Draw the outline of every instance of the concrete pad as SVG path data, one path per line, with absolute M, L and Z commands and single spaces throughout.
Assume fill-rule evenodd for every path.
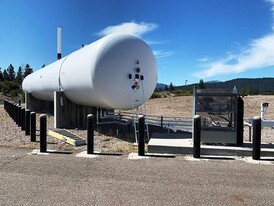
M 217 161 L 215 160 L 228 161 L 235 160 L 238 158 L 231 156 L 227 157 L 227 156 L 208 155 L 204 155 L 199 158 L 195 158 L 192 156 L 188 155 L 184 157 L 185 160 L 190 161 Z
M 274 157 L 261 157 L 261 159 L 259 160 L 253 160 L 252 157 L 244 157 L 246 158 L 241 158 L 241 160 L 247 162 L 247 163 L 256 164 L 270 165 L 274 166 Z
M 91 158 L 95 158 L 99 156 L 100 155 L 94 154 L 87 154 L 87 151 L 82 151 L 84 152 L 81 152 L 74 156 L 78 157 Z
M 148 153 L 174 154 L 193 154 L 193 145 L 192 138 L 177 137 L 175 138 L 166 137 L 162 135 L 163 136 L 152 137 L 148 144 Z M 252 156 L 252 143 L 246 143 L 241 147 L 236 146 L 214 145 L 205 145 L 201 144 L 201 155 L 206 155 L 239 156 Z M 274 157 L 274 148 L 272 144 L 261 143 L 261 157 Z
M 128 155 L 128 159 L 132 159 L 136 160 L 141 159 L 147 159 L 150 157 L 146 156 L 138 156 L 138 153 L 131 153 Z
M 36 149 L 35 149 L 30 153 L 27 154 L 32 155 L 49 155 L 50 153 L 48 152 L 55 152 L 55 150 L 47 150 L 47 152 L 43 153 L 45 152 L 40 152 L 40 150 Z

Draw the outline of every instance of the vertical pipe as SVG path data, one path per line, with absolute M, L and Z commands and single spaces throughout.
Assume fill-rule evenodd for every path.
M 62 29 L 63 28 L 59 27 L 57 29 L 57 58 L 58 60 L 62 58 L 61 52 L 62 42 Z
M 31 142 L 35 142 L 36 140 L 36 114 L 35 112 L 31 112 L 30 116 L 31 126 L 31 132 L 30 130 L 31 134 Z
M 43 115 L 40 115 L 40 152 L 47 152 L 47 118 L 45 114 L 41 114 Z
M 194 117 L 193 130 L 193 136 L 194 134 L 193 143 L 193 157 L 196 158 L 200 158 L 200 148 L 201 132 L 201 117 L 199 115 L 195 115 Z
M 261 150 L 261 118 L 259 116 L 255 116 L 253 119 L 253 144 L 252 159 L 256 160 L 260 160 Z
M 87 154 L 93 154 L 94 152 L 94 118 L 93 114 L 88 114 L 87 119 Z
M 23 108 L 25 107 L 21 108 L 21 130 L 24 131 L 25 129 L 25 108 Z
M 27 109 L 25 111 L 25 135 L 30 135 L 30 111 L 31 110 Z
M 145 131 L 145 119 L 144 115 L 141 115 L 138 119 L 139 132 L 138 133 L 138 156 L 144 156 L 145 154 L 145 145 L 144 141 Z

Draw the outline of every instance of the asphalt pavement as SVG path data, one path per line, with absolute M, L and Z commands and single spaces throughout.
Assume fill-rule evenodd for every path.
M 64 154 L 30 155 L 31 150 L 24 149 L 0 147 L 0 205 L 67 205 L 139 205 L 221 205 L 274 205 L 274 165 L 253 164 L 238 160 L 218 158 L 202 159 L 202 161 L 194 161 L 184 156 L 177 156 L 173 158 L 153 157 L 142 159 L 128 159 L 127 155 L 118 156 L 102 155 L 92 158 L 78 157 L 74 154 Z

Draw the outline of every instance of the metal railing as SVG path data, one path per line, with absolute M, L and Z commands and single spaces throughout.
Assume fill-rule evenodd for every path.
M 146 122 L 147 124 L 157 126 L 163 129 L 167 129 L 169 131 L 171 130 L 175 132 L 178 130 L 191 132 L 192 130 L 192 117 L 180 117 L 166 116 L 146 115 Z M 134 116 L 132 113 L 128 112 L 115 112 L 115 117 L 116 121 L 123 123 L 129 124 L 133 123 L 134 118 L 137 118 L 137 116 Z

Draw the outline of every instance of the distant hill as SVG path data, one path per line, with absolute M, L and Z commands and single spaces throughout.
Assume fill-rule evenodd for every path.
M 243 89 L 248 90 L 253 94 L 257 94 L 272 93 L 274 94 L 274 78 L 238 78 L 232 80 L 221 82 L 217 81 L 213 81 L 207 82 L 204 83 L 207 88 L 229 88 L 233 89 L 234 86 L 236 86 L 238 90 L 238 91 L 243 90 Z M 190 84 L 192 85 L 182 86 L 178 86 L 174 88 L 176 89 L 193 89 L 194 86 L 198 86 L 198 84 Z
M 165 89 L 167 85 L 162 83 L 157 83 L 156 88 L 157 89 Z

